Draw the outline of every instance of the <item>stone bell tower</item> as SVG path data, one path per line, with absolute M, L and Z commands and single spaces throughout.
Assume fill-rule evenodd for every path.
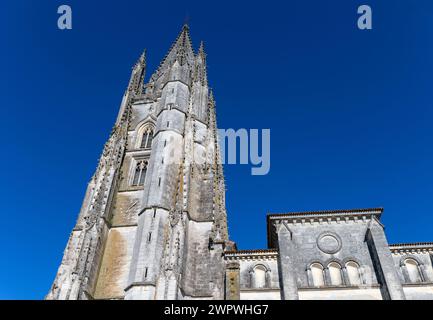
M 128 88 L 124 95 L 116 123 L 105 146 L 95 173 L 89 183 L 78 220 L 71 234 L 58 272 L 47 299 L 224 299 L 224 266 L 223 253 L 226 247 L 232 245 L 228 238 L 225 202 L 225 187 L 218 143 L 214 97 L 209 91 L 206 68 L 206 56 L 202 42 L 196 54 L 193 49 L 189 34 L 189 27 L 185 25 L 166 56 L 148 82 L 144 84 L 146 62 L 145 53 L 134 66 Z

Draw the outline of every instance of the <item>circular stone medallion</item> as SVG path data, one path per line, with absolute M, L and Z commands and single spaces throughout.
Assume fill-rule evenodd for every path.
M 328 232 L 327 232 L 320 235 L 317 241 L 317 244 L 320 250 L 325 253 L 329 254 L 333 254 L 338 252 L 341 248 L 341 241 L 339 237 L 335 234 Z

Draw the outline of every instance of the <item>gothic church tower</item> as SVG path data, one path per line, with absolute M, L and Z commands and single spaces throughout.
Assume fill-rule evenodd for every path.
M 206 56 L 203 45 L 194 53 L 189 34 L 189 28 L 185 25 L 166 56 L 148 82 L 144 84 L 146 61 L 144 52 L 134 67 L 128 87 L 124 95 L 117 120 L 103 151 L 96 171 L 89 183 L 77 222 L 71 234 L 59 269 L 47 299 L 224 299 L 224 269 L 223 251 L 233 245 L 228 239 L 225 203 L 225 186 L 218 144 L 214 99 L 209 91 L 206 69 Z

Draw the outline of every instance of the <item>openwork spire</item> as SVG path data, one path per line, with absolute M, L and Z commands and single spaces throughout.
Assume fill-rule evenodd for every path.
M 156 72 L 152 76 L 151 80 L 155 80 L 177 60 L 181 66 L 187 63 L 191 66 L 194 60 L 194 54 L 191 40 L 189 32 L 189 28 L 187 24 L 184 24 L 181 31 L 172 45 L 164 58 L 161 62 Z

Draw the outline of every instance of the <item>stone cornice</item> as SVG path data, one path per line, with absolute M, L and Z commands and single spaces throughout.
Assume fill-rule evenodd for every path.
M 144 156 L 142 157 L 150 156 L 151 153 L 151 149 L 135 148 L 134 149 L 126 150 L 126 153 L 139 153 L 139 156 Z
M 349 285 L 331 286 L 310 287 L 304 287 L 306 286 L 300 287 L 297 289 L 300 291 L 314 291 L 319 290 L 323 291 L 342 290 L 351 290 L 380 289 L 380 285 L 378 284 L 371 284 L 369 285 L 357 285 L 353 286 Z
M 419 253 L 433 253 L 433 243 L 429 242 L 424 242 L 426 243 L 411 243 L 397 244 L 393 244 L 389 246 L 390 249 L 393 254 L 398 254 Z
M 364 220 L 370 219 L 373 215 L 379 222 L 384 208 L 367 208 L 365 209 L 330 210 L 298 212 L 294 212 L 271 214 L 267 214 L 267 226 L 268 248 L 274 248 L 275 246 L 273 242 L 273 232 L 272 227 L 275 222 L 285 222 L 289 224 L 304 223 L 312 223 L 319 222 L 317 223 L 330 222 L 344 222 Z
M 374 215 L 380 217 L 383 212 L 383 208 L 368 208 L 366 209 L 360 209 L 338 210 L 333 210 L 313 211 L 299 212 L 277 213 L 273 214 L 271 213 L 267 215 L 268 219 L 289 220 L 304 218 L 311 217 L 338 217 L 342 217 L 350 216 L 348 217 L 363 215 Z
M 433 286 L 433 282 L 420 282 L 418 283 L 405 283 L 401 285 L 404 287 L 429 287 Z
M 275 249 L 259 249 L 257 250 L 247 250 L 229 251 L 225 252 L 224 255 L 225 259 L 230 260 L 245 260 L 266 259 L 276 259 L 278 256 L 278 251 Z
M 264 288 L 253 288 L 241 287 L 240 290 L 242 292 L 258 292 L 262 293 L 263 292 L 280 292 L 281 290 L 282 289 L 278 287 Z

